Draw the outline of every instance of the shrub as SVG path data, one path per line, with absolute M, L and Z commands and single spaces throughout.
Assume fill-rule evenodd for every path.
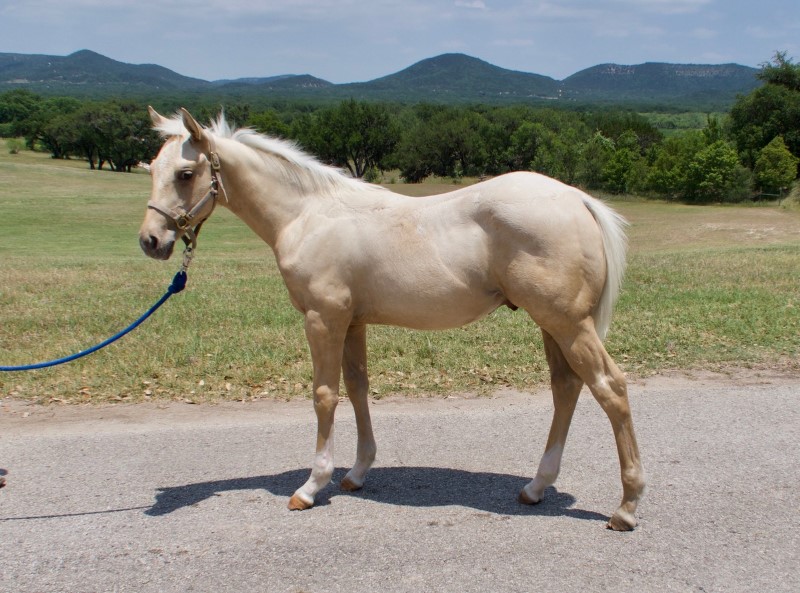
M 789 194 L 780 204 L 782 208 L 793 210 L 800 210 L 800 182 L 796 181 L 793 185 Z
M 23 140 L 17 138 L 7 139 L 6 143 L 10 154 L 14 155 L 18 154 L 25 148 L 25 144 Z
M 748 194 L 749 173 L 740 164 L 736 152 L 732 146 L 721 140 L 711 144 L 696 154 L 689 164 L 686 179 L 685 196 L 691 201 L 702 203 L 730 201 L 734 202 L 743 200 Z
M 381 183 L 382 179 L 382 175 L 379 169 L 375 165 L 367 168 L 363 178 L 365 182 L 372 183 Z
M 761 150 L 755 164 L 754 171 L 755 181 L 762 190 L 771 191 L 780 191 L 790 186 L 797 175 L 798 158 L 791 153 L 786 145 L 782 136 L 777 136 Z

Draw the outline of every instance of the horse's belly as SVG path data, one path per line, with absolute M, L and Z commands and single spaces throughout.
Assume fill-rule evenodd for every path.
M 371 250 L 354 276 L 353 287 L 362 289 L 364 311 L 372 323 L 389 324 L 422 329 L 442 329 L 462 326 L 485 316 L 505 302 L 505 298 L 492 278 L 489 251 L 484 232 L 478 225 L 462 224 L 440 229 L 420 224 L 413 232 L 401 233 L 383 238 L 383 244 L 376 239 L 373 244 L 378 246 Z
M 471 291 L 451 291 L 445 294 L 433 295 L 426 293 L 408 293 L 403 291 L 372 300 L 361 319 L 366 323 L 402 326 L 414 329 L 424 329 L 428 330 L 456 328 L 468 324 L 484 317 L 506 302 L 505 297 L 498 293 L 485 292 L 481 290 Z

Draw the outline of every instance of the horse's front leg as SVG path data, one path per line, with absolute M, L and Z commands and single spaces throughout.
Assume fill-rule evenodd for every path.
M 368 398 L 369 385 L 367 370 L 366 325 L 357 325 L 349 328 L 346 336 L 343 361 L 343 375 L 347 392 L 354 409 L 358 435 L 356 461 L 354 465 L 341 482 L 341 489 L 349 491 L 358 490 L 363 486 L 366 475 L 376 456 L 376 446 L 371 423 Z
M 315 495 L 329 483 L 334 469 L 334 416 L 339 396 L 339 387 L 344 339 L 348 324 L 328 319 L 315 310 L 306 313 L 305 328 L 313 362 L 313 385 L 314 407 L 318 422 L 316 451 L 310 476 L 306 483 L 293 494 L 288 504 L 290 510 L 303 510 L 313 506 Z

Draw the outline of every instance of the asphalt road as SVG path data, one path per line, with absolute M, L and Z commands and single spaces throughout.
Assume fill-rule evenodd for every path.
M 312 511 L 288 512 L 287 498 L 307 477 L 314 436 L 313 410 L 309 401 L 193 406 L 185 404 L 90 407 L 36 407 L 0 400 L 0 472 L 7 481 L 0 493 L 0 591 L 6 593 L 167 592 L 533 592 L 615 591 L 794 592 L 800 589 L 800 502 L 800 378 L 745 371 L 728 376 L 665 377 L 631 384 L 632 406 L 650 488 L 638 511 L 640 526 L 632 533 L 614 533 L 603 528 L 621 493 L 615 447 L 608 422 L 590 395 L 582 396 L 567 446 L 561 478 L 544 503 L 531 508 L 517 504 L 516 495 L 535 470 L 550 421 L 550 394 L 499 393 L 493 398 L 412 399 L 374 402 L 372 409 L 379 450 L 377 463 L 361 493 L 345 493 L 329 485 Z M 344 401 L 337 414 L 337 481 L 354 458 L 355 433 L 352 409 Z

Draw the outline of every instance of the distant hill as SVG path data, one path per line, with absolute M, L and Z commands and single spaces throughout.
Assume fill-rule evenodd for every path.
M 39 93 L 85 97 L 140 96 L 156 97 L 164 93 L 203 92 L 217 93 L 244 88 L 251 92 L 267 89 L 317 88 L 332 84 L 307 75 L 282 75 L 264 78 L 247 78 L 212 82 L 184 76 L 161 66 L 149 64 L 135 65 L 116 61 L 89 50 L 82 50 L 66 56 L 56 56 L 0 53 L 0 91 L 23 87 Z
M 587 97 L 596 100 L 630 100 L 641 101 L 649 99 L 656 101 L 688 100 L 715 97 L 734 97 L 738 93 L 747 93 L 761 84 L 756 77 L 757 69 L 734 64 L 712 65 L 653 63 L 646 63 L 641 65 L 627 66 L 612 64 L 604 64 L 583 70 L 563 80 L 563 92 L 572 99 Z
M 201 89 L 211 84 L 205 81 L 183 76 L 161 66 L 148 64 L 134 65 L 119 62 L 88 50 L 82 50 L 64 57 L 56 56 L 0 53 L 0 83 L 4 86 L 24 86 L 33 90 L 74 91 L 90 90 L 118 92 L 125 89 L 172 90 L 190 90 Z
M 540 75 L 503 69 L 476 58 L 461 54 L 446 54 L 421 61 L 399 72 L 364 83 L 340 85 L 352 94 L 368 97 L 379 95 L 389 98 L 429 99 L 434 98 L 441 101 L 481 100 L 485 101 L 508 100 L 554 99 L 558 97 L 560 83 L 554 79 Z
M 280 80 L 294 76 L 290 74 L 285 75 L 279 75 L 267 77 L 250 77 L 235 79 L 225 79 L 212 81 L 211 85 L 220 86 L 231 84 L 255 85 L 279 81 Z
M 326 89 L 334 86 L 333 83 L 308 75 L 283 75 L 273 77 L 257 79 L 248 78 L 235 80 L 221 81 L 215 81 L 213 84 L 217 93 L 235 93 L 249 96 L 257 94 L 281 96 L 287 94 L 297 94 L 302 95 L 309 91 L 313 92 L 314 89 Z
M 43 94 L 98 98 L 119 96 L 150 100 L 190 93 L 196 98 L 208 95 L 216 100 L 241 99 L 255 102 L 273 99 L 300 99 L 312 101 L 328 101 L 349 98 L 410 102 L 424 101 L 450 103 L 497 103 L 550 101 L 588 104 L 600 103 L 685 106 L 727 108 L 740 93 L 746 93 L 758 86 L 757 69 L 735 64 L 711 65 L 648 63 L 637 65 L 604 64 L 583 70 L 561 81 L 538 74 L 508 70 L 464 54 L 446 54 L 420 61 L 401 71 L 367 82 L 334 84 L 307 74 L 211 81 L 186 77 L 161 66 L 149 64 L 136 65 L 119 62 L 88 50 L 82 50 L 67 56 L 55 56 L 0 53 L 0 92 L 16 88 L 26 88 Z

